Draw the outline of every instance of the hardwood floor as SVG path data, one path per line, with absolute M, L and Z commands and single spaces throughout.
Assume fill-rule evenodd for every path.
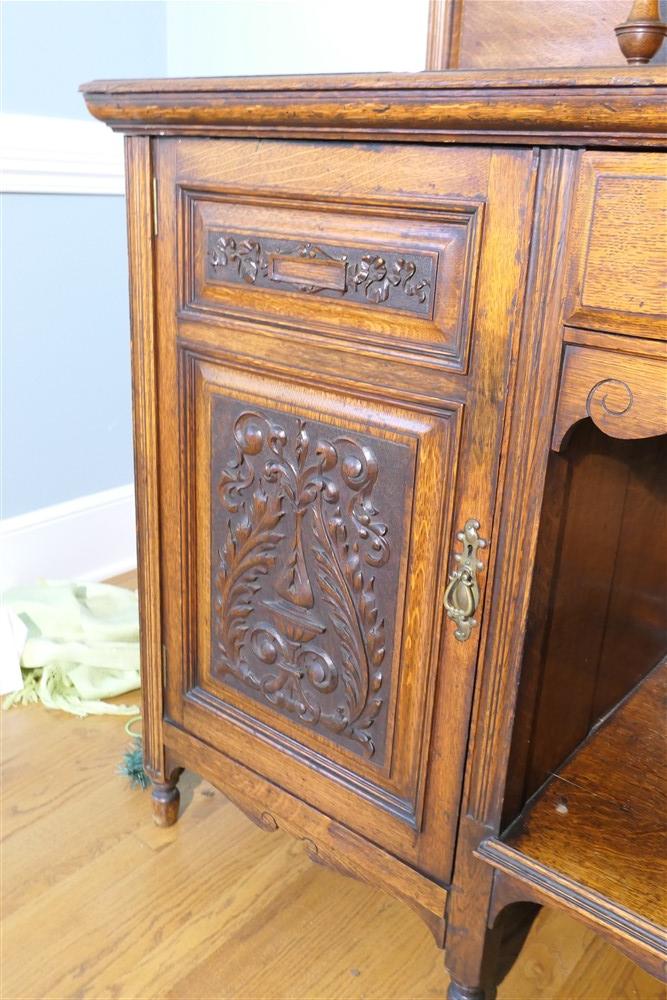
M 115 771 L 126 745 L 122 718 L 107 717 L 76 718 L 34 706 L 2 713 L 2 961 L 1 998 L 174 998 L 346 1000 L 444 999 L 447 982 L 441 958 L 425 926 L 408 907 L 371 888 L 314 865 L 304 855 L 300 845 L 281 832 L 266 835 L 207 783 L 190 773 L 182 776 L 182 818 L 174 828 L 160 830 L 152 824 L 148 794 L 132 790 Z M 664 1000 L 662 986 L 582 926 L 555 911 L 542 911 L 513 970 L 499 989 L 499 1000 Z

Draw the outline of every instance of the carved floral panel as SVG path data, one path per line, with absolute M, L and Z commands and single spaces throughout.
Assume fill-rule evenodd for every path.
M 281 412 L 250 407 L 237 400 L 218 398 L 213 405 L 212 495 L 212 672 L 219 680 L 380 765 L 384 757 L 394 651 L 392 647 L 403 540 L 403 520 L 414 480 L 414 454 L 408 445 Z
M 276 290 L 294 291 L 345 299 L 353 303 L 401 310 L 430 318 L 432 314 L 437 262 L 437 257 L 434 253 L 392 252 L 382 249 L 345 247 L 286 240 L 277 240 L 257 236 L 209 230 L 207 252 L 207 276 L 209 280 L 244 284 Z M 313 277 L 299 282 L 285 280 L 274 266 L 276 258 L 286 261 L 312 262 Z M 340 275 L 332 281 L 331 272 L 337 267 Z M 318 281 L 318 270 L 328 280 Z

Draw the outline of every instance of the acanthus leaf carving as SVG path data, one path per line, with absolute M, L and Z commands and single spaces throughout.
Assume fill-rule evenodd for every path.
M 249 515 L 243 517 L 234 528 L 228 520 L 226 538 L 220 557 L 221 572 L 216 579 L 216 586 L 220 608 L 232 608 L 233 612 L 220 618 L 219 639 L 225 654 L 231 658 L 238 657 L 247 629 L 245 621 L 252 609 L 252 599 L 259 589 L 259 577 L 266 574 L 275 562 L 275 546 L 283 536 L 275 530 L 282 516 L 280 496 L 270 496 L 258 489 L 252 496 Z
M 214 624 L 217 647 L 214 670 L 220 677 L 231 676 L 273 706 L 295 715 L 303 722 L 345 738 L 372 757 L 377 749 L 372 727 L 384 705 L 382 665 L 385 657 L 385 628 L 375 591 L 375 572 L 391 558 L 387 524 L 378 519 L 372 496 L 378 474 L 378 460 L 370 447 L 347 436 L 313 438 L 305 422 L 297 418 L 295 434 L 256 411 L 241 412 L 233 427 L 235 453 L 218 474 L 218 498 L 227 516 L 224 541 L 218 553 L 215 586 Z

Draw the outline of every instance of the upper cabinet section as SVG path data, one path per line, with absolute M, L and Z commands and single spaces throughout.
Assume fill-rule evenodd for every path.
M 620 67 L 616 69 L 484 71 L 455 71 L 434 73 L 292 77 L 265 77 L 127 81 L 98 81 L 81 86 L 90 112 L 120 132 L 148 135 L 170 135 L 408 141 L 421 142 L 445 141 L 553 145 L 665 146 L 664 106 L 667 95 L 667 71 L 665 67 Z
M 461 69 L 575 67 L 605 67 L 624 66 L 627 62 L 614 28 L 623 24 L 623 38 L 632 40 L 631 51 L 642 56 L 642 63 L 653 59 L 664 64 L 667 48 L 656 54 L 656 41 L 659 49 L 660 33 L 647 44 L 646 19 L 660 16 L 658 0 L 643 0 L 643 10 L 636 15 L 631 15 L 631 0 L 495 0 L 430 0 L 427 65 L 431 70 Z M 636 37 L 644 35 L 638 51 Z M 636 30 L 628 21 L 639 21 Z
M 567 324 L 591 329 L 658 339 L 667 336 L 667 177 L 663 158 L 658 154 L 590 153 L 583 155 L 576 193 L 570 241 L 569 290 L 563 317 Z

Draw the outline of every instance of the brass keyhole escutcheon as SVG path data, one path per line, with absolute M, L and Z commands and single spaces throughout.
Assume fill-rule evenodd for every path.
M 448 618 L 456 623 L 455 637 L 460 641 L 466 641 L 469 637 L 473 627 L 479 623 L 473 616 L 479 604 L 480 592 L 476 575 L 485 568 L 477 556 L 478 550 L 487 547 L 487 541 L 479 536 L 478 531 L 480 524 L 476 519 L 467 519 L 463 531 L 458 532 L 456 537 L 462 544 L 463 552 L 454 554 L 454 561 L 459 565 L 451 574 L 444 594 L 444 603 Z

